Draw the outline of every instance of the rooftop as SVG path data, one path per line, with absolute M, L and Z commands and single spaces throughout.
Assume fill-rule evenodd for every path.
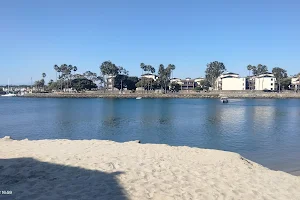
M 227 72 L 225 73 L 221 74 L 223 75 L 239 75 L 239 74 L 231 72 Z

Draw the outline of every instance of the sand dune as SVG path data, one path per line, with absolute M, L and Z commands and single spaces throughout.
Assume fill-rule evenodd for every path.
M 272 171 L 257 164 L 247 160 L 234 153 L 185 147 L 171 147 L 166 145 L 144 144 L 139 144 L 135 142 L 119 143 L 108 141 L 88 140 L 90 141 L 50 140 L 31 141 L 25 140 L 19 141 L 7 139 L 0 139 L 0 191 L 13 191 L 12 195 L 0 195 L 0 199 L 18 199 L 22 200 L 45 199 L 116 199 L 124 200 L 131 199 L 160 199 L 164 200 L 173 199 L 251 199 L 272 199 L 285 200 L 300 199 L 300 178 L 283 172 Z

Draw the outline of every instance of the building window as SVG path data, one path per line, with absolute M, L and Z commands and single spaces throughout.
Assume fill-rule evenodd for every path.
M 273 78 L 270 80 L 273 81 Z
M 273 88 L 270 89 L 273 90 Z
M 273 86 L 273 83 L 271 83 L 271 86 Z

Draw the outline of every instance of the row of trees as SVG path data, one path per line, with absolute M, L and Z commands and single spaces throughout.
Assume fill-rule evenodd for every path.
M 86 89 L 90 89 L 97 88 L 97 85 L 93 82 L 97 81 L 102 78 L 97 77 L 97 74 L 90 71 L 88 71 L 82 74 L 75 74 L 75 73 L 78 69 L 77 67 L 72 65 L 63 64 L 59 66 L 55 64 L 53 68 L 56 72 L 56 82 L 51 79 L 46 88 L 45 81 L 46 73 L 42 73 L 42 79 L 35 82 L 35 86 L 39 91 L 42 87 L 43 88 L 50 91 L 55 90 L 60 90 L 62 91 L 66 89 L 73 88 L 79 91 Z
M 96 83 L 106 91 L 110 85 L 112 89 L 116 88 L 122 91 L 124 87 L 130 90 L 134 90 L 138 87 L 141 87 L 148 91 L 156 89 L 160 89 L 166 93 L 167 90 L 178 91 L 180 87 L 178 84 L 171 84 L 170 80 L 173 78 L 173 73 L 176 67 L 173 63 L 166 66 L 162 64 L 159 65 L 157 73 L 153 79 L 146 76 L 140 78 L 133 76 L 129 76 L 129 72 L 121 66 L 119 66 L 110 61 L 104 61 L 99 67 L 101 76 L 96 73 L 89 71 L 82 74 L 75 74 L 78 68 L 70 64 L 54 65 L 54 69 L 56 72 L 56 81 L 50 80 L 50 81 L 47 87 L 50 90 L 62 90 L 71 88 L 75 88 L 77 90 L 91 89 L 97 87 Z M 205 72 L 205 80 L 201 82 L 201 86 L 196 89 L 207 89 L 210 87 L 215 87 L 216 79 L 227 70 L 223 62 L 215 61 L 214 62 L 208 63 Z M 279 90 L 284 87 L 285 89 L 290 83 L 290 79 L 288 79 L 286 70 L 278 67 L 271 69 L 277 80 Z M 249 76 L 257 76 L 268 72 L 268 66 L 260 64 L 258 65 L 248 65 L 247 69 L 249 72 Z M 152 65 L 141 63 L 140 66 L 143 74 L 155 74 L 156 70 Z M 46 74 L 43 72 L 41 80 L 35 82 L 36 87 L 41 88 L 45 88 L 45 80 Z M 107 83 L 109 79 L 111 82 Z

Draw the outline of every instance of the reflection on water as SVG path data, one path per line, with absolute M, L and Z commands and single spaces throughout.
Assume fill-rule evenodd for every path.
M 221 104 L 219 100 L 209 99 L 143 99 L 138 101 L 134 99 L 17 99 L 8 99 L 0 98 L 0 138 L 9 135 L 17 139 L 27 138 L 32 139 L 58 138 L 79 139 L 98 139 L 113 140 L 122 142 L 132 140 L 140 140 L 144 143 L 163 143 L 171 145 L 182 145 L 205 148 L 210 148 L 237 152 L 248 158 L 274 169 L 283 169 L 291 171 L 300 169 L 300 122 L 300 100 L 233 100 L 228 104 Z
M 254 116 L 253 117 L 254 121 L 253 122 L 254 126 L 257 127 L 257 130 L 262 129 L 269 129 L 273 127 L 275 123 L 275 106 L 255 106 L 257 107 L 253 107 L 254 112 L 253 113 Z

